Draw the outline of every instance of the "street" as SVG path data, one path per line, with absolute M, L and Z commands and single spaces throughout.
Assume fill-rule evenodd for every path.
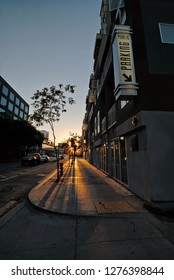
M 56 162 L 51 162 L 49 163 L 32 166 L 21 166 L 20 162 L 16 162 L 14 163 L 10 163 L 0 164 L 0 207 L 12 200 L 17 201 L 24 198 L 33 187 L 47 175 L 56 169 Z
M 102 198 L 103 195 L 100 190 L 106 188 L 104 194 L 107 194 L 106 201 L 110 201 L 110 193 L 113 201 L 115 192 L 117 199 L 128 199 L 136 209 L 136 212 L 123 211 L 122 213 L 109 214 L 79 215 L 64 214 L 41 210 L 26 199 L 21 202 L 7 214 L 0 219 L 0 260 L 16 260 L 20 259 L 27 260 L 52 260 L 94 260 L 135 260 L 168 259 L 172 260 L 174 257 L 174 219 L 165 217 L 157 216 L 140 207 L 139 202 L 134 195 L 127 196 L 127 192 L 119 186 L 118 189 L 112 180 L 81 159 L 77 159 L 75 165 L 76 175 L 68 180 L 68 177 L 65 178 L 67 185 L 67 189 L 65 184 L 62 190 L 65 194 L 60 193 L 60 198 L 56 201 L 61 201 L 62 205 L 70 201 L 68 197 L 68 193 L 71 195 L 70 189 L 78 193 L 79 198 L 79 202 L 85 199 L 84 209 L 88 206 L 93 207 L 92 199 Z M 41 186 L 42 191 L 46 186 Z M 47 194 L 51 195 L 50 190 Z M 51 205 L 54 202 L 50 200 Z M 83 179 L 83 184 L 80 183 Z

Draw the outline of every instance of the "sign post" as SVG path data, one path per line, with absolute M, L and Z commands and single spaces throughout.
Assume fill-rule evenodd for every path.
M 132 45 L 131 30 L 129 26 L 121 25 L 123 26 L 117 25 L 114 28 L 112 45 L 113 55 L 114 76 L 115 84 L 115 88 L 114 93 L 116 97 L 116 99 L 127 100 L 131 99 L 132 97 L 137 95 L 138 84 L 136 82 L 134 64 Z

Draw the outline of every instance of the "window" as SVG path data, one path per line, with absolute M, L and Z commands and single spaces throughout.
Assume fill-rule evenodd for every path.
M 5 110 L 1 108 L 0 109 L 0 113 L 5 113 Z
M 2 106 L 6 106 L 7 104 L 7 99 L 1 96 L 1 100 L 0 103 Z
M 29 107 L 28 106 L 25 106 L 25 111 L 28 115 Z
M 14 112 L 17 116 L 19 112 L 19 111 L 18 107 L 15 107 Z
M 97 118 L 95 116 L 94 121 L 94 130 L 96 136 L 97 134 Z
M 165 43 L 174 44 L 174 24 L 159 23 L 159 27 L 161 39 L 162 43 Z
M 7 87 L 3 85 L 2 91 L 4 95 L 8 96 L 8 88 Z
M 8 109 L 11 111 L 13 111 L 13 105 L 10 101 L 8 104 Z
M 28 117 L 27 114 L 24 114 L 24 120 L 27 120 Z
M 24 115 L 23 111 L 20 111 L 20 118 L 24 119 L 23 118 Z
M 96 116 L 94 120 L 95 136 L 96 135 L 99 133 L 100 133 L 100 112 L 98 111 Z
M 97 116 L 97 130 L 99 134 L 100 132 L 100 111 L 98 111 Z
M 121 102 L 121 109 L 123 109 L 129 101 L 123 100 Z
M 16 97 L 16 103 L 15 101 L 16 105 L 18 105 L 19 107 L 20 102 L 19 98 Z
M 108 113 L 108 128 L 109 128 L 115 124 L 116 122 L 116 104 L 114 104 L 111 108 Z
M 25 103 L 21 102 L 21 106 L 20 106 L 23 111 L 24 108 L 24 104 Z
M 15 96 L 14 95 L 11 91 L 10 93 L 10 96 L 9 97 L 11 101 L 14 101 Z
M 109 10 L 111 11 L 117 9 L 121 7 L 124 7 L 124 0 L 109 0 Z

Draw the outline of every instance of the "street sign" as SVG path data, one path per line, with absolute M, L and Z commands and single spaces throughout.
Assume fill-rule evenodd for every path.
M 114 78 L 115 80 L 115 88 L 114 93 L 117 99 L 119 98 L 123 100 L 127 100 L 137 95 L 137 85 L 135 75 L 134 63 L 132 46 L 131 31 L 129 26 L 124 26 L 116 25 L 114 29 L 113 36 L 112 46 L 113 54 Z

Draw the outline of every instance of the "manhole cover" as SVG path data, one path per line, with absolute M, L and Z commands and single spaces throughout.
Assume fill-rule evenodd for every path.
M 127 201 L 107 201 L 105 202 L 96 202 L 95 205 L 96 209 L 99 214 L 116 213 L 134 212 L 137 212 L 137 210 L 130 205 Z

